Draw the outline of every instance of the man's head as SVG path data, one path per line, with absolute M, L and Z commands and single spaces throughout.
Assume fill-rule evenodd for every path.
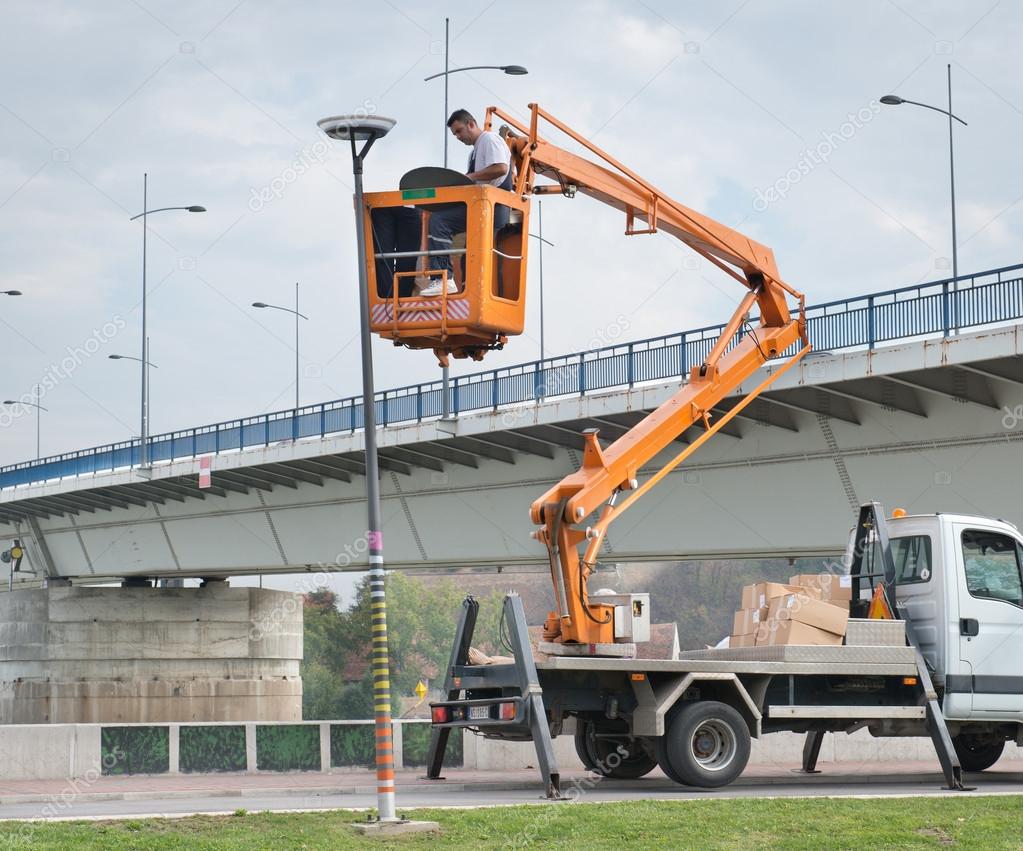
M 456 139 L 468 146 L 473 146 L 482 132 L 473 115 L 464 109 L 458 109 L 451 114 L 447 121 L 447 126 Z

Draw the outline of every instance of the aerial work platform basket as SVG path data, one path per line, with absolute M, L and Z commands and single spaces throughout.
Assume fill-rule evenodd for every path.
M 404 347 L 433 350 L 443 366 L 450 356 L 481 360 L 487 351 L 502 348 L 509 336 L 521 334 L 524 326 L 529 214 L 529 200 L 490 185 L 476 185 L 458 172 L 437 168 L 419 168 L 402 177 L 399 190 L 364 194 L 366 243 L 371 331 Z

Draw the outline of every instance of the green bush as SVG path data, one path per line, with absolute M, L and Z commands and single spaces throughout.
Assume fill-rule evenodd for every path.
M 228 772 L 243 771 L 247 768 L 245 729 L 241 724 L 237 726 L 181 726 L 179 736 L 179 766 L 181 772 Z
M 257 770 L 276 771 L 287 771 L 292 770 L 321 771 L 319 732 L 319 725 L 257 725 L 256 731 Z
M 332 768 L 351 767 L 373 767 L 375 763 L 375 728 L 371 725 L 330 725 L 330 752 Z
M 165 726 L 126 727 L 105 727 L 101 729 L 102 774 L 107 775 L 146 774 L 165 773 L 169 771 L 169 728 Z
M 426 766 L 431 735 L 431 725 L 424 723 L 402 725 L 402 755 L 404 767 L 413 767 Z M 451 729 L 443 761 L 443 765 L 451 768 L 462 767 L 464 763 L 462 737 L 462 731 L 456 728 Z

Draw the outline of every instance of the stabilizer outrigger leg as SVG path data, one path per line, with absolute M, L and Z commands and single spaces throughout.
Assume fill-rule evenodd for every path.
M 514 663 L 486 665 L 470 665 L 469 652 L 480 604 L 470 596 L 463 603 L 444 687 L 447 702 L 460 702 L 462 691 L 517 691 L 521 709 L 514 722 L 479 721 L 480 726 L 498 724 L 508 727 L 519 737 L 527 729 L 534 744 L 548 799 L 561 801 L 560 774 L 555 756 L 538 674 L 533 657 L 522 601 L 517 594 L 511 593 L 504 598 L 503 619 Z M 450 728 L 434 726 L 427 761 L 427 779 L 439 779 Z

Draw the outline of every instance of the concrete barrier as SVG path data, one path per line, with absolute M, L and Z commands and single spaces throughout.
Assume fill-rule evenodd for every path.
M 252 774 L 270 774 L 279 772 L 258 767 L 268 761 L 265 754 L 261 758 L 259 728 L 286 731 L 291 728 L 309 728 L 305 770 L 331 772 L 362 770 L 372 765 L 373 724 L 369 721 L 332 720 L 276 724 L 249 723 L 136 725 L 62 724 L 30 725 L 0 725 L 0 780 L 34 780 L 57 779 L 92 781 L 103 775 L 137 773 L 123 770 L 127 754 L 111 731 L 150 730 L 166 731 L 165 768 L 156 773 L 205 773 L 184 771 L 181 756 L 182 729 L 244 728 L 243 753 L 237 770 Z M 851 734 L 826 734 L 819 759 L 823 763 L 881 764 L 896 761 L 937 760 L 930 740 L 915 738 L 876 739 L 863 729 Z M 463 737 L 461 758 L 444 763 L 452 767 L 499 772 L 537 767 L 532 743 L 491 740 L 467 733 Z M 749 764 L 794 766 L 800 762 L 804 736 L 791 733 L 773 733 L 754 741 Z M 396 768 L 423 766 L 424 743 L 429 731 L 429 721 L 406 719 L 394 721 L 393 740 Z M 555 756 L 562 772 L 582 771 L 571 735 L 563 735 L 554 741 Z M 355 732 L 360 746 L 345 752 L 337 746 L 342 734 Z M 1023 754 L 1017 745 L 1008 742 L 1002 760 L 1021 760 Z M 415 762 L 409 765 L 407 756 L 415 752 Z M 405 747 L 415 737 L 415 748 Z M 351 757 L 349 765 L 338 762 Z

